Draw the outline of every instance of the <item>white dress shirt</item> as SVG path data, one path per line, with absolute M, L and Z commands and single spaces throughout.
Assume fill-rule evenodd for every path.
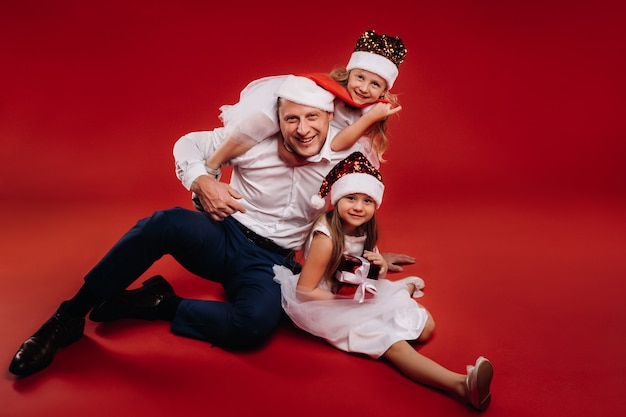
M 330 148 L 330 142 L 337 132 L 337 128 L 330 126 L 327 139 L 320 153 L 308 159 L 308 164 L 296 167 L 287 165 L 278 155 L 278 145 L 283 146 L 278 134 L 263 141 L 229 163 L 233 168 L 230 185 L 244 197 L 239 201 L 246 209 L 246 213 L 234 213 L 233 217 L 250 229 L 260 235 L 271 239 L 277 244 L 285 248 L 296 250 L 301 248 L 314 220 L 324 209 L 315 209 L 311 203 L 311 197 L 318 193 L 323 179 L 334 165 L 354 151 L 362 151 L 363 147 L 359 142 L 347 151 L 333 152 Z M 198 175 L 206 175 L 205 161 L 226 138 L 222 127 L 211 131 L 195 132 L 187 134 L 178 140 L 174 146 L 177 176 L 188 190 Z

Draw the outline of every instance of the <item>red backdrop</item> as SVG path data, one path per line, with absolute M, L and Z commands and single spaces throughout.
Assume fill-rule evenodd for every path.
M 624 5 L 616 1 L 424 1 L 316 3 L 285 1 L 266 2 L 138 1 L 81 2 L 3 1 L 0 5 L 0 251 L 3 260 L 0 269 L 0 365 L 7 366 L 18 345 L 52 313 L 60 300 L 73 294 L 85 273 L 135 220 L 159 208 L 189 204 L 189 195 L 175 178 L 171 145 L 184 133 L 218 126 L 218 106 L 236 102 L 240 90 L 250 81 L 264 75 L 325 71 L 344 64 L 359 34 L 366 29 L 403 37 L 409 52 L 394 89 L 404 108 L 390 124 L 391 145 L 383 171 L 388 187 L 381 213 L 383 249 L 414 254 L 419 260 L 405 272 L 422 275 L 427 283 L 426 303 L 438 324 L 437 336 L 421 351 L 460 372 L 481 353 L 493 360 L 496 371 L 491 416 L 622 416 L 626 411 L 623 348 L 626 317 L 620 307 L 626 248 L 625 193 L 626 165 Z M 241 416 L 264 410 L 279 415 L 335 415 L 350 410 L 359 415 L 422 413 L 433 416 L 468 415 L 472 412 L 439 394 L 412 384 L 382 363 L 351 357 L 305 336 L 285 324 L 266 348 L 250 354 L 233 354 L 169 334 L 166 323 L 127 323 L 101 327 L 88 322 L 85 339 L 59 354 L 49 369 L 21 381 L 6 374 L 0 384 L 0 415 L 9 417 L 43 415 L 58 410 L 68 416 L 210 414 Z M 220 288 L 193 279 L 166 258 L 154 270 L 165 274 L 183 296 L 222 297 Z

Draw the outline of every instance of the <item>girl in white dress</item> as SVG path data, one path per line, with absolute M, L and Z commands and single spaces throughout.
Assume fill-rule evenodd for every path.
M 333 209 L 322 214 L 315 223 L 304 247 L 305 261 L 301 273 L 296 275 L 283 266 L 275 266 L 275 280 L 281 284 L 282 304 L 285 311 L 297 327 L 323 339 L 342 351 L 366 354 L 373 358 L 385 358 L 410 379 L 441 390 L 481 411 L 487 408 L 491 400 L 490 387 L 493 371 L 491 363 L 483 357 L 479 357 L 474 366 L 468 366 L 468 374 L 455 373 L 419 353 L 410 345 L 409 341 L 425 342 L 434 331 L 434 322 L 427 310 L 413 299 L 422 296 L 423 280 L 417 277 L 409 277 L 395 281 L 385 279 L 387 263 L 376 247 L 377 233 L 375 213 L 382 201 L 384 189 L 381 175 L 360 152 L 355 152 L 332 169 L 321 186 L 320 193 L 312 199 L 315 204 L 329 193 Z

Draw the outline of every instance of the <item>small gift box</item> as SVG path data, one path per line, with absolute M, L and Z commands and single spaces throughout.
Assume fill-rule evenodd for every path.
M 375 295 L 376 291 L 375 287 L 367 283 L 367 279 L 377 280 L 380 269 L 378 265 L 371 264 L 367 259 L 344 254 L 337 270 L 333 281 L 332 292 L 341 297 L 348 298 L 361 298 L 361 302 L 365 298 L 371 298 Z M 361 294 L 357 296 L 357 290 L 361 289 Z

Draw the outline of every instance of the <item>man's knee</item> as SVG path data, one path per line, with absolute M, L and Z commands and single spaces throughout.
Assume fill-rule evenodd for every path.
M 252 315 L 248 315 L 237 317 L 232 324 L 228 343 L 230 348 L 247 349 L 256 348 L 261 346 L 266 343 L 279 323 L 280 317 L 280 313 L 272 312 L 265 312 Z

